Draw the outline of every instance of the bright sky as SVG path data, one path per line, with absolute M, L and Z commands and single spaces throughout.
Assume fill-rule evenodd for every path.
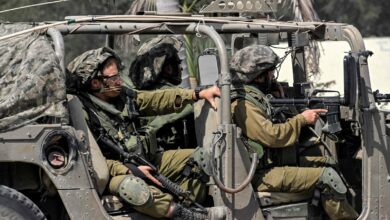
M 379 89 L 381 93 L 390 93 L 390 36 L 385 38 L 365 38 L 365 43 L 366 49 L 371 51 L 375 54 L 368 59 L 372 91 Z M 322 74 L 318 82 L 327 82 L 335 79 L 336 83 L 330 89 L 339 90 L 342 94 L 343 88 L 343 58 L 346 52 L 350 51 L 349 46 L 346 42 L 323 42 L 321 45 L 321 54 L 320 67 Z M 280 72 L 279 81 L 287 81 L 292 86 L 292 79 L 291 60 L 289 57 L 283 65 Z M 275 49 L 276 53 L 282 57 L 284 54 L 284 50 Z

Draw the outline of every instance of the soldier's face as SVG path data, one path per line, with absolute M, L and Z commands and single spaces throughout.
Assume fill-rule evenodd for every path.
M 261 91 L 268 94 L 272 84 L 274 82 L 275 78 L 274 74 L 275 70 L 270 70 L 266 73 L 264 73 L 262 74 L 253 81 L 257 84 L 257 85 Z
M 273 81 L 275 77 L 274 72 L 275 74 L 275 70 L 270 70 L 269 72 L 268 70 L 267 79 L 269 81 Z
M 105 63 L 102 70 L 103 76 L 102 86 L 103 86 L 105 90 L 102 94 L 108 97 L 108 98 L 117 97 L 120 93 L 122 84 L 122 80 L 120 77 L 118 69 L 118 64 L 116 59 L 114 58 L 109 58 Z
M 256 82 L 260 84 L 264 84 L 269 85 L 274 79 L 275 78 L 274 73 L 275 70 L 271 70 L 271 71 L 266 72 L 268 73 L 263 73 L 263 74 L 259 76 L 261 77 L 256 78 L 255 81 Z
M 167 65 L 164 65 L 163 69 L 162 76 L 171 83 L 175 85 L 179 85 L 181 82 L 182 69 L 181 64 L 181 60 L 179 59 L 171 59 Z

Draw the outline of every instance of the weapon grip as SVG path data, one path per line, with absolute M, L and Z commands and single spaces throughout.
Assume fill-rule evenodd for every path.
M 329 105 L 328 107 L 328 111 L 326 116 L 327 118 L 328 127 L 328 131 L 330 134 L 334 134 L 342 130 L 341 127 L 339 119 L 339 106 L 335 105 Z
M 157 168 L 152 164 L 148 161 L 139 155 L 137 154 L 133 154 L 132 157 L 133 160 L 135 160 L 135 162 L 141 165 L 143 165 L 151 167 L 154 172 L 158 172 Z
M 166 177 L 158 173 L 159 174 L 154 175 L 154 176 L 163 186 L 165 188 L 170 192 L 174 194 L 181 200 L 188 198 L 190 193 L 188 191 L 184 191 L 180 186 L 170 180 Z

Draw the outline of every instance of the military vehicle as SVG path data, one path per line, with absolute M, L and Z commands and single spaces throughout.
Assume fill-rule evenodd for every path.
M 0 51 L 0 95 L 0 219 L 143 219 L 147 218 L 130 209 L 124 209 L 120 200 L 108 196 L 103 192 L 108 180 L 107 168 L 98 146 L 82 116 L 81 105 L 77 97 L 67 95 L 65 85 L 64 43 L 63 39 L 70 35 L 93 34 L 107 35 L 107 45 L 113 47 L 112 39 L 123 34 L 195 34 L 210 38 L 215 45 L 204 55 L 214 61 L 212 69 L 216 69 L 220 76 L 214 76 L 218 81 L 222 94 L 217 112 L 213 112 L 207 104 L 197 103 L 195 110 L 198 143 L 212 155 L 204 158 L 204 166 L 212 177 L 209 191 L 212 201 L 208 206 L 226 206 L 226 219 L 326 219 L 320 207 L 313 204 L 312 196 L 300 197 L 278 193 L 261 194 L 254 191 L 250 183 L 256 168 L 256 155 L 249 155 L 240 138 L 241 132 L 231 120 L 230 103 L 230 93 L 229 54 L 249 44 L 277 45 L 281 42 L 288 42 L 292 60 L 292 66 L 294 84 L 286 87 L 290 100 L 301 100 L 300 105 L 312 100 L 332 107 L 332 117 L 323 117 L 325 129 L 320 124 L 313 129 L 321 135 L 317 138 L 325 143 L 326 149 L 320 149 L 320 154 L 333 156 L 338 163 L 345 182 L 349 189 L 348 200 L 360 214 L 359 219 L 387 219 L 390 214 L 390 210 L 386 208 L 390 201 L 389 148 L 389 112 L 377 108 L 376 103 L 389 101 L 389 96 L 375 92 L 371 85 L 367 60 L 371 53 L 366 50 L 361 34 L 351 25 L 340 23 L 314 22 L 281 22 L 268 19 L 258 19 L 248 15 L 266 15 L 273 12 L 279 2 L 275 0 L 215 0 L 203 9 L 203 15 L 160 14 L 97 16 L 71 16 L 60 22 L 44 22 L 37 24 L 1 24 Z M 346 41 L 351 48 L 344 58 L 344 69 L 334 70 L 344 75 L 344 90 L 330 96 L 316 96 L 317 91 L 307 80 L 304 48 L 309 46 L 309 41 Z M 361 160 L 354 159 L 354 153 L 360 149 L 362 153 Z

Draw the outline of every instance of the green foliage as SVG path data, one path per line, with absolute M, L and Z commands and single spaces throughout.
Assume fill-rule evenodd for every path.
M 390 11 L 387 9 L 390 8 L 390 1 L 386 0 L 316 0 L 315 3 L 315 7 L 321 19 L 329 21 L 343 22 L 347 23 L 352 24 L 358 28 L 365 37 L 372 36 L 390 36 Z
M 321 20 L 352 24 L 357 27 L 364 37 L 375 36 L 390 36 L 390 11 L 387 9 L 390 8 L 390 1 L 386 0 L 313 0 L 314 7 L 318 14 Z M 292 0 L 288 1 L 284 0 L 276 15 L 277 19 L 285 21 L 294 19 L 291 3 Z
M 363 36 L 390 36 L 390 9 L 390 1 L 386 0 L 316 0 L 314 5 L 322 20 L 350 23 L 354 25 L 362 32 Z M 68 0 L 70 1 L 48 5 L 28 8 L 10 12 L 0 13 L 0 21 L 7 21 L 14 22 L 18 21 L 31 22 L 64 20 L 65 16 L 74 15 L 91 15 L 114 14 L 124 14 L 129 8 L 133 0 Z M 95 37 L 87 36 L 65 36 L 66 54 L 66 63 L 74 57 L 84 51 L 105 45 L 105 36 Z M 196 57 L 201 49 L 194 46 L 199 44 L 193 42 L 195 36 L 187 37 L 185 41 L 189 48 L 187 54 L 191 59 L 189 66 L 190 76 L 196 76 Z M 4 0 L 0 0 L 0 11 L 32 4 L 47 2 L 51 0 L 20 0 L 16 1 Z M 182 6 L 183 12 L 197 12 L 206 4 L 211 2 L 208 0 L 178 0 Z M 291 20 L 293 17 L 290 5 L 290 1 L 284 1 L 283 7 L 276 15 L 277 18 L 283 20 Z M 114 1 L 116 5 L 114 8 Z
M 126 10 L 130 7 L 131 1 L 129 0 L 115 0 L 116 8 L 114 6 L 114 0 L 68 0 L 70 1 L 47 5 L 28 8 L 10 12 L 2 13 L 0 15 L 0 21 L 5 22 L 5 21 L 14 22 L 20 21 L 27 22 L 54 21 L 59 21 L 64 20 L 65 17 L 71 15 L 90 15 L 113 14 L 124 14 Z M 104 35 L 96 37 L 94 34 L 94 37 L 88 36 L 68 36 L 64 37 L 66 54 L 65 61 L 67 63 L 72 59 L 86 50 L 94 49 L 105 45 L 105 39 Z M 50 0 L 20 0 L 16 1 L 4 0 L 0 0 L 0 11 L 23 6 L 52 1 Z

